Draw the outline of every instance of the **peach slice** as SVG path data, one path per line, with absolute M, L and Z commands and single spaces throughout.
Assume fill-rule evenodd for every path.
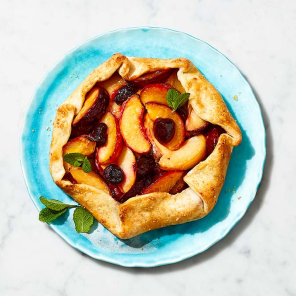
M 132 83 L 128 82 L 125 80 L 116 72 L 114 75 L 107 80 L 102 82 L 99 82 L 98 85 L 99 85 L 106 89 L 110 96 L 110 101 L 112 102 L 116 101 L 117 105 L 120 105 L 131 96 L 136 93 L 135 92 L 134 87 Z
M 210 123 L 205 121 L 195 112 L 193 108 L 189 105 L 188 108 L 188 116 L 185 123 L 187 132 L 192 135 L 196 135 L 204 132 L 210 125 Z
M 148 114 L 146 114 L 145 117 L 144 121 L 144 125 L 148 138 L 152 145 L 152 151 L 155 161 L 159 161 L 159 160 L 162 156 L 163 155 L 169 152 L 170 150 L 168 149 L 159 142 L 158 141 L 155 137 L 153 133 L 153 123 Z
M 174 186 L 179 179 L 184 175 L 184 171 L 170 171 L 161 174 L 157 176 L 153 181 L 152 179 L 152 183 L 147 186 L 142 192 L 142 194 L 146 194 L 154 192 L 169 192 Z
M 180 149 L 176 151 L 170 151 L 161 157 L 159 161 L 160 168 L 167 170 L 187 170 L 193 167 L 205 158 L 206 154 L 206 141 L 204 135 L 198 135 L 188 139 Z
M 168 90 L 172 88 L 171 86 L 164 84 L 150 84 L 143 88 L 140 94 L 140 98 L 142 102 L 144 105 L 149 102 L 155 102 L 169 106 L 168 105 L 166 98 L 166 97 Z
M 88 173 L 86 173 L 80 168 L 79 168 L 75 170 L 71 170 L 70 172 L 73 177 L 78 184 L 84 184 L 92 186 L 105 192 L 109 194 L 109 189 L 107 185 L 102 179 L 99 175 L 92 171 Z
M 173 112 L 172 109 L 165 105 L 157 103 L 151 102 L 149 102 L 145 104 L 149 117 L 153 122 L 158 118 L 169 118 L 173 120 L 175 124 L 175 133 L 173 138 L 170 142 L 163 144 L 166 147 L 170 150 L 177 150 L 181 147 L 184 142 L 185 138 L 185 129 L 184 124 L 180 116 L 177 112 Z
M 174 72 L 165 82 L 167 84 L 168 84 L 174 88 L 181 93 L 185 93 L 185 90 L 178 78 L 177 76 L 177 72 L 178 70 Z
M 173 187 L 169 192 L 171 194 L 175 194 L 179 193 L 185 188 L 186 184 L 184 180 L 182 179 L 184 178 L 182 178 L 178 180 Z
M 151 149 L 151 145 L 147 138 L 144 128 L 143 123 L 143 117 L 145 109 L 142 104 L 140 100 L 138 95 L 133 95 L 123 104 L 122 109 L 122 113 L 120 121 L 120 128 L 122 136 L 127 146 L 132 150 L 137 153 L 142 154 L 148 153 Z
M 101 164 L 109 164 L 115 161 L 118 157 L 123 147 L 123 143 L 122 138 L 120 134 L 120 131 L 119 126 L 116 119 L 114 115 L 113 115 L 109 112 L 107 112 L 104 116 L 101 121 L 102 122 L 106 124 L 108 128 L 107 133 L 108 136 L 107 141 L 105 145 L 98 148 L 97 151 L 97 156 Z
M 101 87 L 95 86 L 87 93 L 85 101 L 83 107 L 74 119 L 72 125 L 72 134 L 77 136 L 84 134 L 89 133 L 92 128 L 93 124 L 104 115 L 108 106 L 109 102 L 109 95 L 105 89 Z
M 149 84 L 162 83 L 171 75 L 174 70 L 175 69 L 163 69 L 165 70 L 160 70 L 153 72 L 151 72 L 144 74 L 141 76 L 135 79 L 131 78 L 130 82 L 131 81 L 135 87 L 139 88 L 143 88 L 147 85 Z
M 121 168 L 124 173 L 124 180 L 119 186 L 122 192 L 127 193 L 125 192 L 129 191 L 134 184 L 136 179 L 136 159 L 133 153 L 128 147 L 124 146 L 121 153 L 118 158 L 117 165 Z
M 107 110 L 113 114 L 116 118 L 118 120 L 120 120 L 121 114 L 121 107 L 122 106 L 118 105 L 113 101 L 114 102 L 110 102 L 110 103 Z
M 92 154 L 95 150 L 96 144 L 96 142 L 91 141 L 86 138 L 82 136 L 73 139 L 68 142 L 63 148 L 63 155 L 70 153 L 80 153 L 86 156 L 88 156 Z M 73 168 L 75 168 L 75 167 L 69 164 L 64 161 L 64 166 L 66 171 L 68 171 Z
M 109 94 L 110 98 L 110 101 L 113 101 L 117 90 L 122 86 L 127 84 L 127 82 L 116 72 L 108 79 L 97 84 L 98 85 L 106 89 Z

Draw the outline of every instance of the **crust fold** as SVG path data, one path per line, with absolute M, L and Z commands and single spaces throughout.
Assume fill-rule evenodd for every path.
M 126 57 L 121 54 L 114 54 L 111 58 L 95 69 L 86 78 L 58 109 L 54 124 L 50 153 L 50 172 L 55 183 L 66 193 L 91 212 L 96 219 L 113 233 L 120 238 L 127 239 L 148 231 L 159 228 L 183 223 L 202 218 L 212 210 L 216 203 L 224 182 L 233 146 L 237 146 L 241 141 L 241 132 L 236 122 L 230 113 L 220 94 L 205 78 L 189 60 L 183 58 L 166 60 L 162 59 Z M 184 178 L 189 187 L 180 193 L 175 195 L 161 192 L 133 197 L 123 204 L 119 204 L 108 194 L 91 186 L 83 184 L 74 184 L 63 179 L 65 172 L 63 164 L 63 147 L 67 142 L 71 133 L 71 125 L 74 117 L 82 108 L 87 92 L 98 82 L 106 80 L 112 76 L 116 71 L 125 79 L 134 79 L 146 73 L 169 68 L 178 68 L 178 77 L 185 90 L 191 94 L 189 103 L 197 114 L 204 120 L 221 126 L 227 133 L 220 136 L 217 146 L 208 158 L 191 169 Z

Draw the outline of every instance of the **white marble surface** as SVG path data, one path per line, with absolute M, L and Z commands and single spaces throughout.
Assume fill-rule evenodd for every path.
M 31 0 L 0 0 L 0 73 L 1 105 L 0 128 L 1 133 L 0 162 L 0 295 L 46 296 L 65 295 L 217 295 L 221 296 L 240 295 L 296 295 L 296 178 L 295 136 L 296 86 L 296 1 L 264 0 L 259 1 L 229 0 L 189 0 L 93 1 L 53 0 L 49 1 Z M 24 115 L 34 89 L 47 70 L 66 52 L 87 39 L 103 32 L 119 28 L 139 25 L 162 26 L 186 32 L 206 41 L 227 55 L 242 71 L 253 87 L 263 110 L 267 133 L 267 158 L 264 178 L 255 200 L 245 216 L 226 238 L 204 253 L 181 263 L 152 269 L 128 269 L 97 261 L 85 256 L 68 245 L 46 225 L 38 222 L 38 214 L 26 191 L 19 163 L 19 136 Z

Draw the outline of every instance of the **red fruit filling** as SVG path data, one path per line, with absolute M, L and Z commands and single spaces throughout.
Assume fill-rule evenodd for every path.
M 131 149 L 129 158 L 119 160 L 119 152 L 111 159 L 99 163 L 99 159 L 96 156 L 94 171 L 100 175 L 109 188 L 113 198 L 121 203 L 125 202 L 130 198 L 140 194 L 166 190 L 172 194 L 176 194 L 188 187 L 182 178 L 187 172 L 183 170 L 169 171 L 161 169 L 153 157 L 153 150 L 146 153 L 144 151 L 140 157 L 137 150 Z M 84 106 L 74 119 L 72 127 L 72 132 L 71 137 L 84 135 L 83 136 L 91 141 L 96 142 L 96 147 L 108 147 L 108 126 L 103 122 L 99 122 L 108 109 L 110 99 L 109 94 L 104 87 L 96 85 L 86 96 Z M 122 78 L 122 84 L 115 90 L 111 101 L 116 103 L 121 113 L 125 106 L 124 102 L 138 91 L 149 84 L 153 84 L 157 85 L 166 81 L 173 71 L 171 68 L 167 70 L 161 70 L 145 74 L 138 78 L 130 81 L 126 81 Z M 178 127 L 173 119 L 159 117 L 154 120 L 153 127 L 153 133 L 156 139 L 163 144 L 169 143 L 174 138 Z M 218 142 L 220 134 L 225 133 L 223 128 L 206 123 L 206 128 L 199 128 L 198 132 L 206 137 L 206 146 L 207 156 L 211 154 Z M 123 183 L 126 176 L 134 175 L 135 180 L 133 186 L 128 191 L 124 193 L 122 187 L 118 185 Z M 179 115 L 184 123 L 191 118 L 188 114 L 188 102 L 176 111 Z M 152 95 L 147 102 L 144 99 L 140 102 L 145 113 L 144 106 L 148 111 L 148 105 L 155 104 Z M 77 183 L 71 174 L 67 173 L 64 178 L 75 184 Z M 134 158 L 134 166 L 131 171 L 128 161 Z M 187 129 L 187 137 L 193 136 L 190 129 Z M 175 180 L 169 181 L 172 186 L 168 189 L 167 180 Z M 133 127 L 133 121 L 129 124 Z M 146 133 L 144 127 L 142 132 Z M 124 144 L 121 143 L 121 150 Z M 135 155 L 138 160 L 135 162 Z M 177 181 L 176 173 L 179 176 Z M 180 148 L 184 147 L 182 143 Z M 90 158 L 93 154 L 87 156 Z
M 115 101 L 117 105 L 121 105 L 130 97 L 135 94 L 134 86 L 130 83 L 127 84 L 123 86 L 118 89 L 114 98 L 114 102 Z
M 98 123 L 95 127 L 91 133 L 92 134 L 86 135 L 86 138 L 92 141 L 96 142 L 98 147 L 100 146 L 104 146 L 106 144 L 107 140 L 107 129 L 108 129 L 106 124 L 104 123 Z
M 211 129 L 205 134 L 206 138 L 206 142 L 207 156 L 209 156 L 212 152 L 216 146 L 218 142 L 219 138 L 221 134 L 225 133 L 225 130 L 219 126 L 215 126 Z

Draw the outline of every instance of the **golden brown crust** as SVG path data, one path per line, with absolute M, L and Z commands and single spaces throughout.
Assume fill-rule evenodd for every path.
M 50 167 L 50 172 L 54 181 L 56 182 L 61 180 L 65 174 L 65 170 L 63 164 L 63 147 L 67 142 L 70 136 L 71 132 L 71 124 L 73 120 L 74 116 L 75 108 L 72 104 L 64 104 L 58 108 L 54 124 L 52 135 L 52 139 L 50 149 L 50 155 L 49 159 Z
M 119 206 L 119 212 L 122 225 L 124 238 L 129 238 L 151 230 L 173 225 L 180 224 L 202 218 L 204 216 L 203 203 L 200 197 L 190 188 L 188 188 L 181 193 L 174 195 L 162 192 L 157 192 L 132 198 Z
M 118 237 L 126 239 L 150 230 L 172 225 L 180 224 L 202 218 L 210 212 L 216 203 L 224 182 L 233 146 L 239 145 L 241 138 L 241 132 L 236 122 L 228 110 L 220 94 L 204 77 L 188 59 L 181 58 L 177 59 L 154 59 L 127 57 L 120 54 L 114 54 L 111 58 L 94 70 L 87 77 L 58 109 L 54 125 L 52 141 L 50 151 L 50 172 L 55 183 L 79 203 L 90 211 L 96 219 Z M 214 124 L 220 125 L 227 133 L 220 136 L 217 146 L 209 157 L 189 171 L 184 180 L 191 187 L 175 195 L 159 192 L 133 197 L 123 204 L 119 204 L 107 193 L 88 185 L 82 184 L 75 184 L 63 179 L 65 172 L 62 155 L 63 147 L 67 142 L 71 133 L 71 125 L 74 117 L 82 108 L 86 93 L 98 82 L 106 80 L 112 76 L 116 71 L 125 79 L 134 79 L 148 72 L 170 68 L 178 68 L 178 77 L 185 90 L 190 93 L 190 103 L 196 113 L 203 119 Z

